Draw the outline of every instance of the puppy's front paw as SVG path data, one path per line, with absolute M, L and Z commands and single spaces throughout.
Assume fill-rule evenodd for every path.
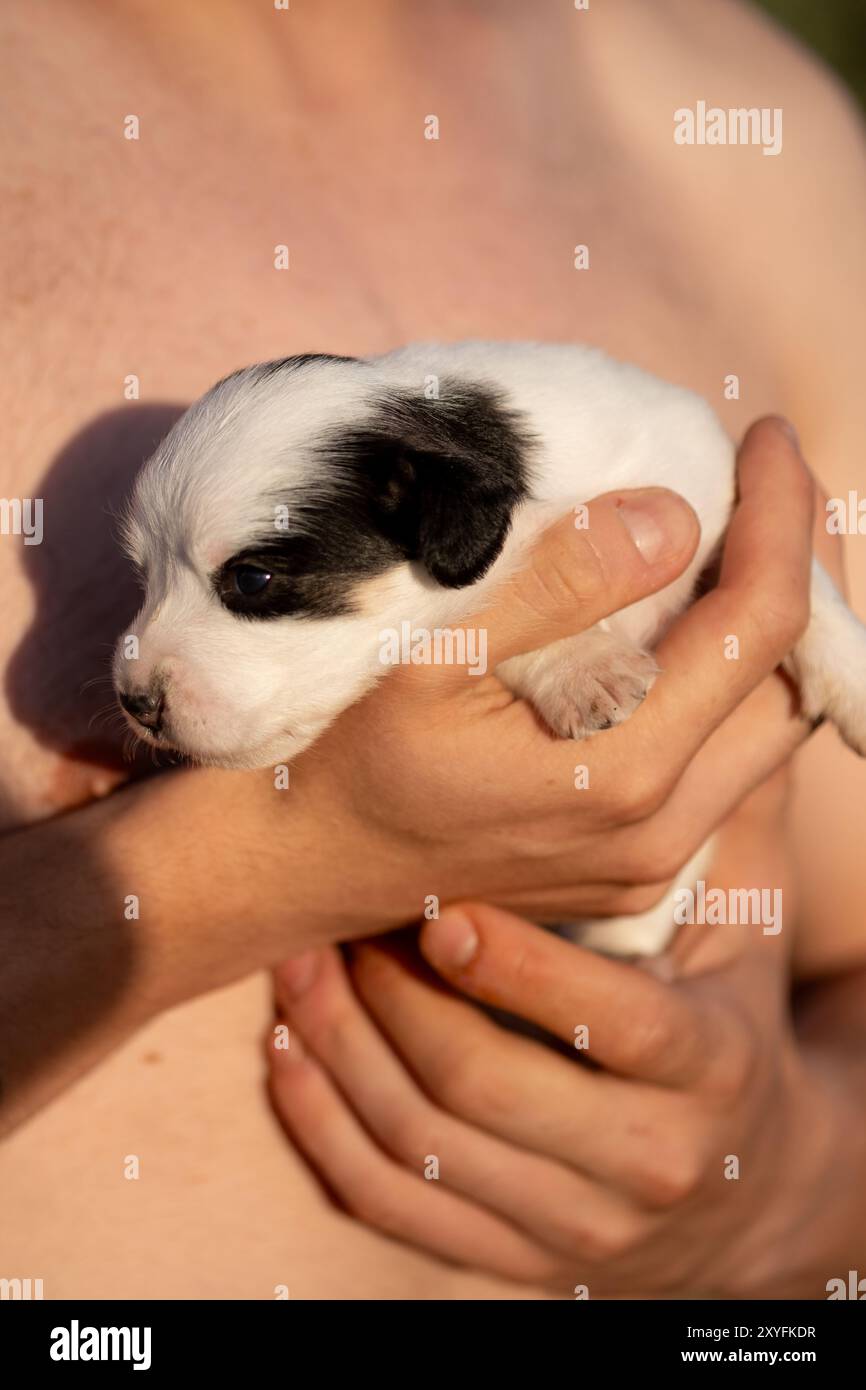
M 547 649 L 508 662 L 499 671 L 511 689 L 527 698 L 554 733 L 563 738 L 581 739 L 617 724 L 629 717 L 645 698 L 659 671 L 654 656 L 604 633 L 591 632 L 559 643 Z
M 657 664 L 651 655 L 636 648 L 623 648 L 611 653 L 596 666 L 583 670 L 571 668 L 547 675 L 533 693 L 532 702 L 553 731 L 561 737 L 579 739 L 614 726 L 629 717 L 645 698 L 658 672 Z
M 851 639 L 845 647 L 840 644 L 830 645 L 810 636 L 798 647 L 793 667 L 799 682 L 802 712 L 810 720 L 825 718 L 834 723 L 844 741 L 861 757 L 866 756 L 866 642 L 861 628 L 860 634 L 852 631 Z

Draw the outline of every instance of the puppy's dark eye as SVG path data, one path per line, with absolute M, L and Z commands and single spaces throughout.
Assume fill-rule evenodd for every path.
M 222 606 L 237 617 L 252 620 L 276 619 L 299 614 L 303 606 L 303 596 L 299 589 L 303 576 L 310 569 L 309 544 L 305 539 L 301 552 L 289 545 L 290 537 L 277 548 L 272 544 L 236 553 L 212 576 L 212 586 Z
M 221 602 L 229 611 L 245 617 L 269 616 L 270 587 L 275 574 L 264 564 L 241 560 L 227 563 L 214 579 L 214 586 Z
M 241 565 L 234 568 L 230 573 L 230 579 L 235 592 L 244 597 L 250 597 L 260 594 L 266 589 L 272 578 L 271 571 L 250 565 Z

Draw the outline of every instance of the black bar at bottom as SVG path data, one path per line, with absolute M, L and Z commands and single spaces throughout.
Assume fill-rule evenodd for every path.
M 609 1371 L 666 1370 L 675 1366 L 806 1365 L 829 1374 L 858 1362 L 866 1321 L 855 1301 L 799 1302 L 616 1301 L 530 1302 L 520 1315 L 512 1304 L 400 1302 L 397 1312 L 380 1302 L 307 1302 L 287 1300 L 282 1302 L 139 1302 L 7 1301 L 0 1303 L 0 1371 L 20 1377 L 39 1372 L 55 1378 L 127 1374 L 156 1381 L 187 1371 L 221 1377 L 328 1374 L 343 1356 L 351 1372 L 378 1372 L 384 1381 L 422 1379 L 427 1383 L 440 1365 L 445 1374 L 472 1367 L 488 1374 L 501 1364 L 508 1374 L 562 1375 L 562 1359 L 575 1371 L 599 1364 Z

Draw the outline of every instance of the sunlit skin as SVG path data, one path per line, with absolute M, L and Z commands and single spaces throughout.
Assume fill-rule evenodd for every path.
M 9 829 L 94 797 L 124 774 L 110 728 L 88 722 L 110 695 L 80 694 L 137 603 L 117 568 L 104 500 L 120 467 L 131 468 L 181 406 L 234 366 L 296 351 L 372 352 L 412 339 L 482 336 L 586 339 L 707 394 L 736 438 L 760 415 L 783 413 L 797 422 L 807 460 L 831 497 L 862 486 L 864 332 L 850 308 L 863 300 L 864 155 L 858 125 L 830 82 L 756 18 L 722 0 L 614 3 L 543 26 L 525 4 L 404 7 L 382 2 L 374 26 L 360 7 L 325 3 L 279 15 L 243 5 L 64 7 L 47 19 L 29 5 L 6 6 L 12 30 L 51 65 L 11 64 L 4 172 L 17 274 L 2 316 L 11 336 L 0 389 L 10 441 L 3 495 L 42 495 L 65 519 L 63 542 L 29 558 L 3 544 L 3 817 Z M 48 1295 L 265 1296 L 285 1281 L 295 1296 L 538 1296 L 575 1268 L 572 1247 L 552 1271 L 549 1244 L 568 1240 L 555 1225 L 503 1259 L 498 1221 L 470 1253 L 483 1273 L 444 1265 L 428 1253 L 431 1231 L 416 1229 L 417 1250 L 381 1239 L 372 1202 L 366 1224 L 338 1215 L 274 1119 L 261 1083 L 261 1034 L 270 1027 L 269 983 L 255 971 L 348 929 L 371 933 L 408 918 L 430 888 L 430 856 L 365 813 L 382 799 L 381 727 L 395 693 L 386 689 L 298 771 L 282 823 L 274 825 L 272 787 L 216 772 L 153 781 L 0 846 L 3 882 L 17 893 L 0 920 L 20 949 L 22 914 L 29 923 L 23 1011 L 13 1018 L 16 1055 L 49 1058 L 30 1078 L 18 1114 L 58 1097 L 7 1140 L 0 1158 L 9 1267 L 40 1267 Z M 797 760 L 801 921 L 780 943 L 713 969 L 720 938 L 686 938 L 690 971 L 711 973 L 670 991 L 685 1012 L 702 989 L 721 1013 L 747 995 L 765 1021 L 753 1039 L 763 1076 L 804 1053 L 762 1005 L 783 990 L 782 958 L 793 951 L 801 976 L 844 972 L 844 984 L 815 990 L 810 1026 L 829 1049 L 858 1046 L 863 1009 L 853 965 L 865 955 L 860 890 L 864 769 L 823 730 Z M 535 727 L 486 681 L 483 694 L 440 705 L 457 744 L 442 817 L 460 831 L 454 896 L 495 897 L 518 913 L 539 905 L 504 881 L 491 846 L 465 833 L 483 789 L 467 775 L 466 750 L 487 751 L 503 803 L 538 808 L 513 827 L 529 859 L 559 796 L 539 777 Z M 757 691 L 727 721 L 712 775 L 686 773 L 665 825 L 665 844 L 700 813 L 711 823 L 804 737 L 785 686 L 748 663 Z M 675 148 L 669 130 L 685 72 L 696 95 L 724 85 L 730 103 L 751 104 L 769 72 L 786 121 L 783 155 Z M 775 789 L 726 834 L 715 876 L 723 883 L 775 880 L 784 872 Z M 691 1278 L 681 1252 L 713 1231 L 675 1202 L 664 1214 L 658 1261 L 624 1251 L 597 1261 L 605 1285 L 658 1287 L 661 1265 Z M 387 787 L 411 807 L 432 718 L 423 689 L 403 703 L 405 767 Z M 798 495 L 787 485 L 755 522 L 758 577 L 772 583 Z M 723 1130 L 700 1129 L 702 1144 L 731 1143 L 760 1165 L 751 1090 L 735 1097 Z M 136 947 L 107 970 L 89 924 L 118 922 L 129 892 L 144 906 L 123 940 Z M 504 989 L 515 957 L 514 924 L 489 918 L 483 965 Z M 844 1195 L 859 1150 L 832 1142 L 839 1116 L 821 1107 L 834 1164 L 824 1187 Z M 337 972 L 319 977 L 294 1022 L 310 1032 L 341 989 Z M 672 759 L 688 759 L 700 718 L 685 677 Z M 853 538 L 847 553 L 854 607 L 866 603 L 866 548 Z M 124 410 L 119 435 L 68 446 L 98 415 Z M 61 878 L 69 957 L 56 960 L 58 900 L 46 867 Z M 130 1150 L 148 1154 L 148 1182 L 123 1183 L 121 1161 Z M 489 1067 L 510 1066 L 518 1040 L 489 1040 Z M 487 1021 L 474 1014 L 452 1021 L 467 1047 Z M 562 1059 L 549 1056 L 532 1090 L 555 1088 Z M 826 1212 L 827 1241 L 862 1212 Z M 122 119 L 131 109 L 141 116 L 141 140 L 122 140 Z M 141 380 L 141 404 L 123 402 L 123 380 L 132 372 Z M 592 246 L 592 271 L 573 270 L 574 244 Z M 741 378 L 740 400 L 724 401 L 721 384 L 731 371 Z M 561 854 L 575 859 L 576 829 L 561 822 Z M 273 247 L 290 244 L 292 270 L 273 270 Z M 697 1127 L 698 1101 L 683 1092 L 683 1125 Z M 423 118 L 438 111 L 441 140 L 423 140 Z M 359 987 L 375 978 L 369 955 L 355 966 Z M 641 829 L 620 840 L 639 863 Z M 290 1126 L 301 1100 L 277 1094 Z M 644 844 L 642 869 L 657 861 L 658 837 Z M 580 1154 L 558 1157 L 567 1182 Z M 777 1269 L 752 1270 L 780 1289 Z M 489 850 L 482 896 L 475 871 Z M 553 537 L 550 574 L 564 562 Z M 109 965 L 118 932 L 104 930 Z M 542 861 L 534 891 L 552 878 Z M 178 827 L 196 827 L 180 851 Z M 518 740 L 509 751 L 498 719 Z

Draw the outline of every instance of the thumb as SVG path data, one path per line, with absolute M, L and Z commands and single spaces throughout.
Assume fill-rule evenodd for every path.
M 588 629 L 603 618 L 665 587 L 683 572 L 694 555 L 700 535 L 700 524 L 691 506 L 677 494 L 661 487 L 604 494 L 555 523 L 545 532 L 530 553 L 526 565 L 505 584 L 483 619 L 492 665 Z

